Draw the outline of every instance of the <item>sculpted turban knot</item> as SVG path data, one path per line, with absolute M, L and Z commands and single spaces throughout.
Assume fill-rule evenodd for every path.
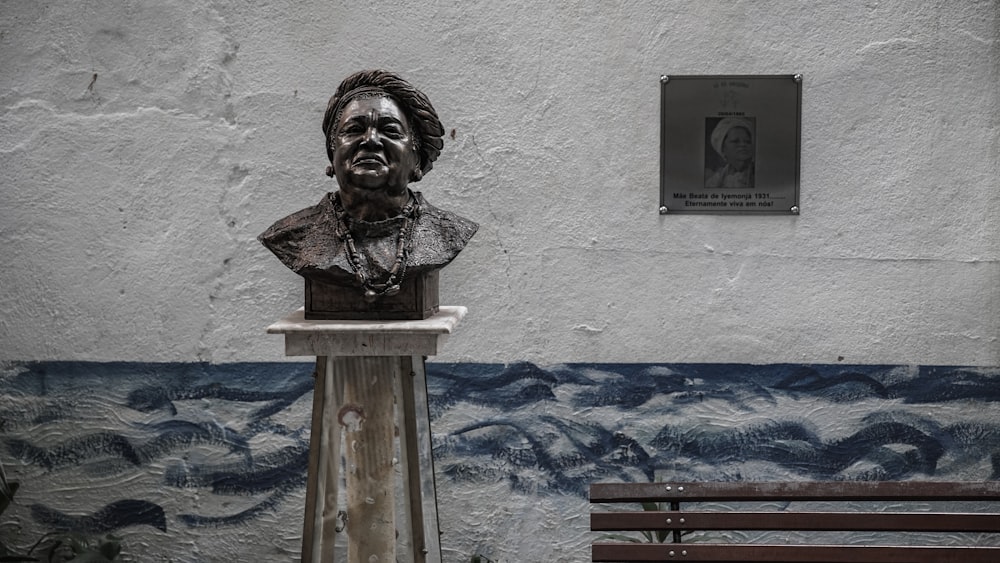
M 425 173 L 430 171 L 443 146 L 444 129 L 432 105 L 427 97 L 405 80 L 393 73 L 382 70 L 369 70 L 356 73 L 344 79 L 329 101 L 323 122 L 323 130 L 327 140 L 327 154 L 332 163 L 333 151 L 330 141 L 340 114 L 349 101 L 359 96 L 386 95 L 395 100 L 406 114 L 414 133 L 414 137 L 420 157 L 420 172 Z M 333 169 L 328 167 L 328 175 L 333 175 Z
M 750 120 L 737 117 L 728 117 L 719 121 L 712 133 L 710 137 L 710 141 L 713 148 L 719 155 L 723 155 L 723 144 L 726 137 L 730 130 L 737 127 L 743 127 L 753 138 L 754 128 Z

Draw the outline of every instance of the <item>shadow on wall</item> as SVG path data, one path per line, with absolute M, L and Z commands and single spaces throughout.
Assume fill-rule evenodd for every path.
M 543 367 L 521 364 L 428 364 L 428 380 L 439 488 L 474 488 L 503 481 L 522 494 L 583 496 L 592 481 L 709 480 L 891 480 L 914 479 L 980 480 L 1000 478 L 1000 369 L 922 366 L 760 365 L 708 364 L 568 364 Z M 247 526 L 278 509 L 292 492 L 300 495 L 305 486 L 312 384 L 312 364 L 224 364 L 52 363 L 9 365 L 0 374 L 1 425 L 4 463 L 13 475 L 55 489 L 80 491 L 71 507 L 60 494 L 36 495 L 29 514 L 40 529 L 102 533 L 143 525 L 163 531 L 185 528 Z M 115 484 L 116 498 L 107 498 L 108 483 Z

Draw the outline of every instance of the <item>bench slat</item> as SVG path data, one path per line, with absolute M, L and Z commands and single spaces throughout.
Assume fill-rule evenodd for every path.
M 810 531 L 912 531 L 935 532 L 1000 532 L 1000 514 L 902 512 L 757 512 L 646 511 L 642 512 L 591 512 L 591 530 L 598 531 L 629 530 L 781 530 Z
M 597 542 L 591 545 L 594 562 L 619 561 L 777 562 L 982 563 L 1000 563 L 1000 546 L 864 546 L 848 541 L 841 545 L 788 544 L 776 545 L 741 543 L 738 538 L 731 538 L 732 543 L 701 543 L 708 537 L 698 536 L 690 543 L 682 543 L 682 531 L 725 530 L 754 530 L 820 532 L 947 532 L 1000 533 L 1000 516 L 994 506 L 978 505 L 991 512 L 941 512 L 942 506 L 929 513 L 921 502 L 1000 502 L 1000 482 L 941 482 L 913 481 L 909 482 L 794 482 L 600 483 L 591 485 L 591 503 L 628 503 L 634 511 L 591 512 L 591 528 L 595 531 L 672 531 L 673 544 L 614 542 Z M 874 512 L 864 508 L 846 513 L 842 505 L 837 512 L 820 509 L 798 510 L 792 506 L 780 511 L 680 510 L 682 503 L 717 502 L 725 504 L 778 502 L 787 503 L 810 502 L 838 503 L 876 501 L 893 508 L 894 512 Z M 671 511 L 640 511 L 638 503 L 669 503 Z M 918 502 L 911 512 L 898 512 L 899 507 Z M 833 536 L 826 536 L 825 542 L 840 541 Z
M 972 482 L 837 482 L 707 482 L 679 483 L 595 483 L 590 486 L 590 502 L 634 502 L 765 501 L 820 501 L 824 500 L 841 501 L 885 500 L 928 501 L 1000 500 L 1000 481 Z
M 759 544 L 748 545 L 716 544 L 656 544 L 612 543 L 593 543 L 593 562 L 685 561 L 710 562 L 753 562 L 852 563 L 869 562 L 892 563 L 995 563 L 1000 561 L 1000 547 L 883 546 L 831 545 L 781 545 Z

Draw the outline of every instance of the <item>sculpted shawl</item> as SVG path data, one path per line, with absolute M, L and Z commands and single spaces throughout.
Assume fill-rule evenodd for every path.
M 328 193 L 318 204 L 299 211 L 279 220 L 258 237 L 259 241 L 270 250 L 289 268 L 304 277 L 325 283 L 343 286 L 357 285 L 353 271 L 347 260 L 344 241 L 336 234 L 337 215 L 333 203 L 334 194 Z M 477 224 L 453 213 L 436 208 L 427 203 L 420 192 L 410 192 L 420 206 L 420 213 L 415 219 L 412 242 L 408 251 L 406 276 L 444 267 L 454 259 L 478 229 Z M 386 278 L 395 258 L 397 234 L 405 218 L 397 217 L 373 223 L 350 220 L 352 235 L 365 262 L 365 271 L 375 280 Z

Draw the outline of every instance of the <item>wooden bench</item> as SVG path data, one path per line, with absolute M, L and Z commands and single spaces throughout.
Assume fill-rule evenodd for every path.
M 894 543 L 903 536 L 908 544 L 920 539 L 920 545 L 859 545 L 857 532 L 1000 533 L 1000 504 L 991 504 L 1000 501 L 1000 482 L 789 482 L 613 483 L 591 484 L 590 503 L 613 504 L 616 511 L 591 511 L 591 530 L 603 532 L 646 531 L 649 537 L 666 543 L 597 540 L 592 546 L 592 562 L 672 561 L 759 562 L 869 562 L 1000 563 L 1000 536 L 986 538 L 994 546 L 970 545 L 984 539 L 941 536 L 907 534 L 891 537 Z M 740 538 L 747 534 L 709 533 L 705 531 L 792 531 L 821 532 L 791 543 L 755 543 Z M 940 506 L 942 501 L 975 503 L 976 512 L 926 511 L 932 502 Z M 767 511 L 730 510 L 731 506 L 743 503 L 772 504 Z M 681 503 L 714 503 L 691 510 L 682 509 Z M 813 503 L 813 507 L 801 507 L 801 503 Z M 831 503 L 837 511 L 826 509 Z M 873 508 L 856 503 L 870 503 Z M 810 543 L 815 539 L 826 543 Z

